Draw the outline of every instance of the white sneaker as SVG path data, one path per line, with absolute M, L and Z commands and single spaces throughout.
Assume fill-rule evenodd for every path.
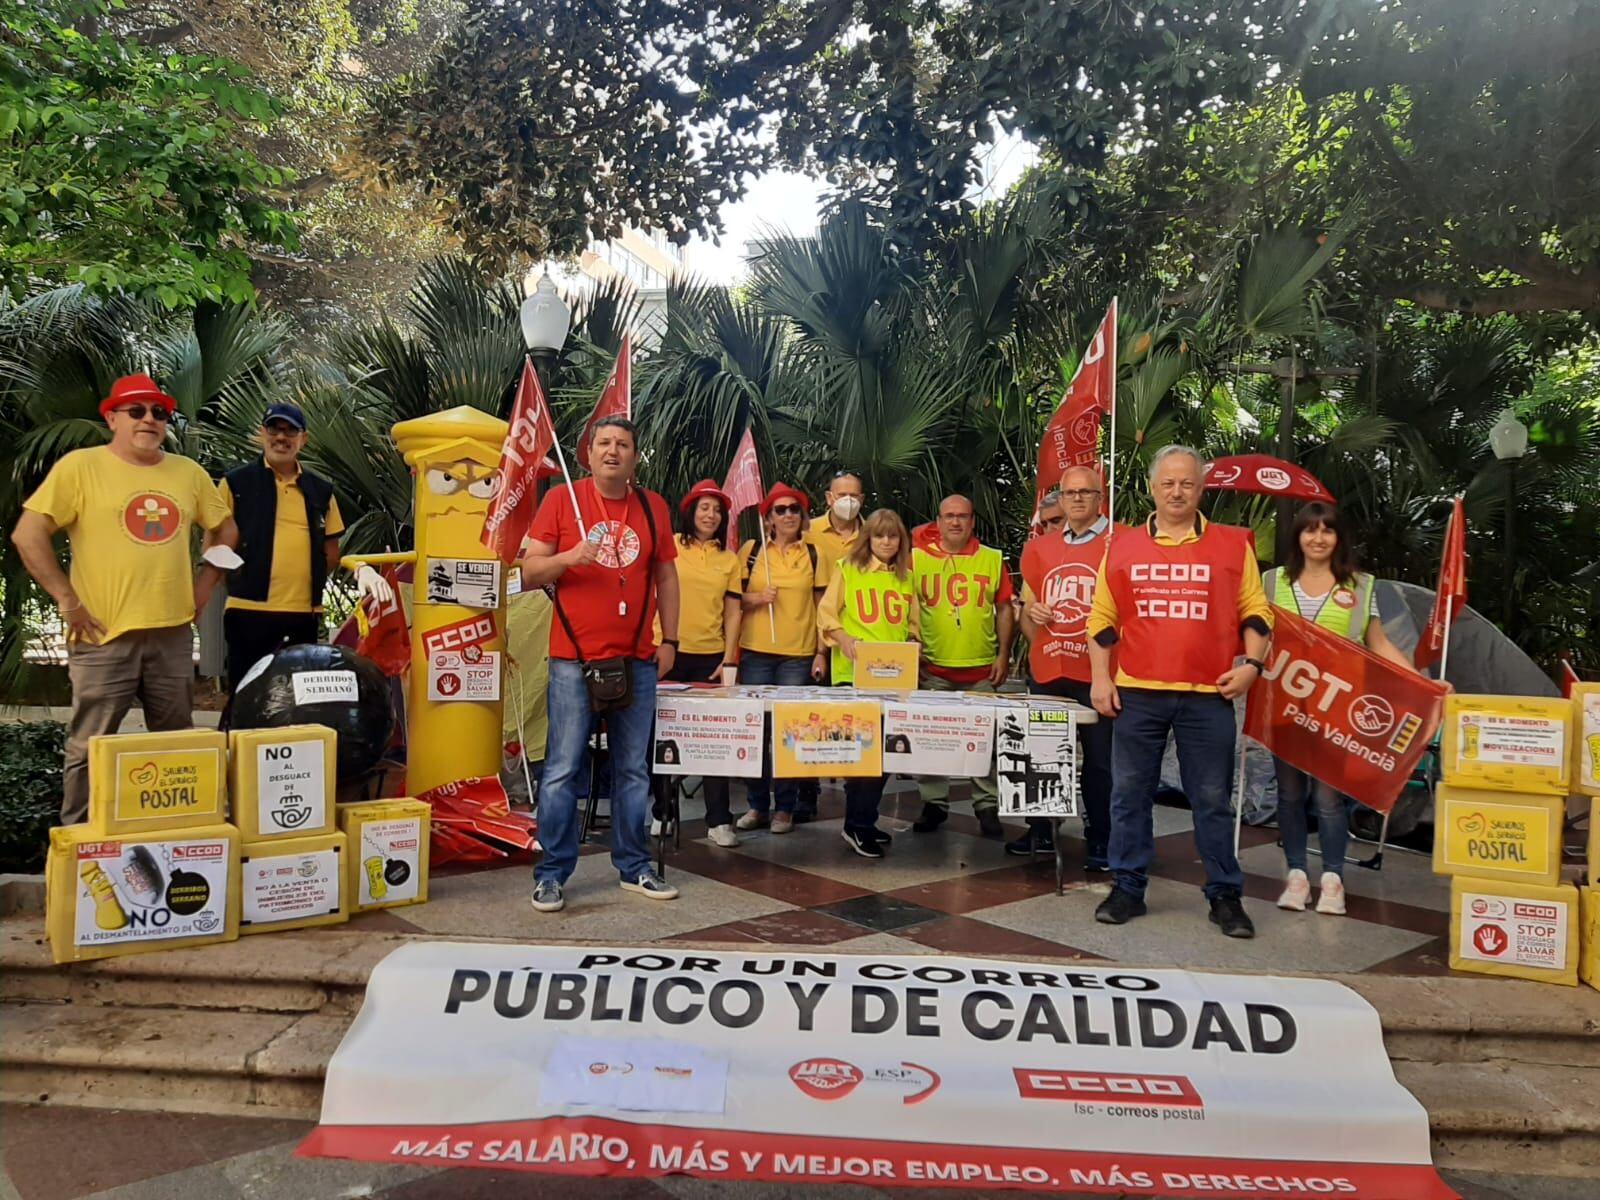
M 1316 906 L 1316 912 L 1333 915 L 1344 915 L 1346 911 L 1345 889 L 1341 876 L 1332 872 L 1324 872 L 1320 879 L 1320 892 Z
M 739 840 L 731 824 L 723 824 L 708 829 L 708 836 L 712 843 L 722 848 L 731 848 L 740 845 Z
M 1282 909 L 1299 912 L 1305 911 L 1310 895 L 1310 885 L 1306 873 L 1298 868 L 1287 871 L 1285 888 L 1277 901 L 1277 906 Z
M 750 831 L 767 826 L 769 821 L 768 814 L 751 809 L 740 816 L 736 823 L 737 830 Z
M 653 838 L 661 837 L 663 830 L 663 821 L 653 818 L 650 823 L 649 836 Z

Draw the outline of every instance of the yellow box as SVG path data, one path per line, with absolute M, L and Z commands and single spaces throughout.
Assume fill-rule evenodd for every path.
M 1519 795 L 1440 784 L 1436 789 L 1433 869 L 1437 874 L 1470 876 L 1553 887 L 1559 881 L 1565 798 L 1556 796 Z
M 346 876 L 347 836 L 341 831 L 292 838 L 277 838 L 245 843 L 241 851 L 239 935 L 341 923 L 349 920 L 349 888 Z
M 1454 970 L 1512 977 L 1573 986 L 1578 983 L 1580 909 L 1578 889 L 1569 883 L 1553 887 L 1531 886 L 1470 877 L 1452 879 L 1449 966 Z
M 1573 749 L 1571 764 L 1571 787 L 1574 792 L 1600 797 L 1600 683 L 1579 682 L 1572 686 L 1572 701 L 1574 710 Z M 1591 871 L 1593 867 L 1594 857 L 1591 851 Z
M 234 730 L 229 736 L 229 786 L 233 819 L 247 842 L 286 837 L 293 838 L 336 832 L 337 733 L 322 725 L 298 725 L 271 729 Z
M 772 708 L 773 775 L 780 777 L 870 777 L 882 774 L 881 705 L 877 700 L 838 701 L 816 699 L 797 701 L 776 701 Z
M 1600 886 L 1581 889 L 1581 912 L 1580 955 L 1578 972 L 1580 980 L 1600 991 Z
M 421 903 L 427 900 L 431 806 L 415 799 L 395 799 L 337 805 L 339 825 L 348 838 L 346 869 L 348 902 L 351 912 Z
M 59 963 L 235 940 L 238 935 L 239 837 L 235 826 L 222 824 L 138 834 L 110 834 L 81 824 L 52 828 L 46 866 L 46 924 L 54 960 Z
M 215 730 L 188 730 L 171 732 L 105 735 L 89 739 L 90 798 L 88 824 L 102 833 L 131 833 L 217 825 L 226 820 L 226 738 Z
M 1524 793 L 1535 792 L 1566 795 L 1569 776 L 1573 705 L 1566 699 L 1452 694 L 1446 697 L 1442 747 L 1441 770 L 1444 783 Z
M 1591 887 L 1600 887 L 1600 797 L 1591 799 L 1588 822 L 1587 861 L 1587 881 Z
M 852 672 L 856 689 L 870 691 L 889 691 L 912 690 L 917 688 L 920 646 L 912 642 L 879 642 L 861 641 L 856 644 Z

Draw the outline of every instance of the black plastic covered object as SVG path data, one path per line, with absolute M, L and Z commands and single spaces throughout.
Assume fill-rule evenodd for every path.
M 256 663 L 246 675 L 233 700 L 231 726 L 236 729 L 279 727 L 300 724 L 320 724 L 334 729 L 338 736 L 338 777 L 341 784 L 358 780 L 378 763 L 389 743 L 395 727 L 389 680 L 373 662 L 343 647 L 322 644 L 289 645 Z

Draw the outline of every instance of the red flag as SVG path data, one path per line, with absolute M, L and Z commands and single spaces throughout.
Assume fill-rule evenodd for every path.
M 526 357 L 498 467 L 501 484 L 485 515 L 480 541 L 506 563 L 514 562 L 536 509 L 537 483 L 547 454 L 554 444 L 553 420 L 530 358 Z
M 1441 566 L 1436 589 L 1435 603 L 1414 651 L 1414 662 L 1420 671 L 1439 663 L 1444 652 L 1448 625 L 1466 603 L 1467 597 L 1464 507 L 1462 497 L 1456 496 L 1445 534 Z
M 1389 812 L 1440 724 L 1446 687 L 1367 651 L 1364 646 L 1275 606 L 1272 645 L 1266 672 L 1248 694 L 1244 732 L 1284 760 L 1379 812 Z
M 1038 499 L 1058 483 L 1066 470 L 1074 466 L 1097 466 L 1101 417 L 1110 411 L 1113 403 L 1116 362 L 1116 303 L 1114 299 L 1079 364 L 1043 434 L 1039 452 L 1036 493 Z
M 764 495 L 751 428 L 747 425 L 728 470 L 722 489 L 730 499 L 730 507 L 727 536 L 729 549 L 738 544 L 737 531 L 738 519 L 745 509 L 759 505 Z
M 1569 660 L 1563 659 L 1561 663 L 1561 686 L 1563 698 L 1572 699 L 1574 685 L 1582 681 Z
M 584 469 L 589 469 L 589 444 L 593 427 L 602 417 L 617 415 L 631 419 L 631 349 L 630 334 L 624 333 L 618 355 L 612 371 L 582 431 L 576 452 L 577 460 Z
M 356 652 L 374 662 L 387 676 L 400 676 L 409 668 L 411 657 L 409 629 L 399 595 L 400 576 L 394 567 L 384 567 L 380 575 L 390 585 L 393 595 L 387 603 L 381 603 L 373 596 L 363 596 L 355 609 L 354 615 L 359 635 L 355 648 Z

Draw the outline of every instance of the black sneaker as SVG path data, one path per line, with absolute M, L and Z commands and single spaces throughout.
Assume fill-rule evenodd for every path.
M 541 912 L 558 912 L 564 908 L 564 898 L 562 885 L 553 880 L 539 880 L 530 901 L 534 910 Z
M 948 819 L 948 809 L 942 806 L 925 803 L 921 814 L 912 825 L 912 830 L 917 833 L 930 833 L 938 830 Z
M 976 813 L 981 835 L 985 837 L 998 839 L 1004 837 L 1004 830 L 996 810 L 986 809 Z
M 623 890 L 637 893 L 653 900 L 667 901 L 676 899 L 680 893 L 677 888 L 665 882 L 653 870 L 646 870 L 633 879 L 622 879 L 620 885 Z
M 883 849 L 876 839 L 871 836 L 870 832 L 861 830 L 845 829 L 841 831 L 843 839 L 857 854 L 870 859 L 880 859 L 884 857 Z
M 1097 922 L 1116 925 L 1122 925 L 1131 919 L 1145 915 L 1147 910 L 1144 900 L 1120 888 L 1113 888 L 1110 894 L 1095 910 L 1095 918 Z
M 1219 896 L 1210 901 L 1210 921 L 1218 926 L 1227 937 L 1246 939 L 1255 937 L 1255 929 L 1253 923 L 1245 911 L 1241 899 L 1235 896 Z
M 1006 843 L 1004 849 L 1007 854 L 1022 857 L 1030 857 L 1036 853 L 1051 855 L 1055 849 L 1052 830 L 1049 825 L 1039 826 L 1031 826 L 1023 836 Z
M 888 847 L 892 842 L 892 835 L 885 831 L 874 826 L 862 831 L 883 847 Z

